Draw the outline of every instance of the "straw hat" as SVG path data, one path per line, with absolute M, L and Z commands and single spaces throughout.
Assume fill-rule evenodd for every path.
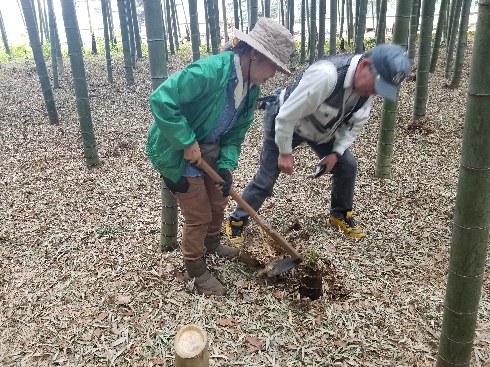
M 244 42 L 274 62 L 280 69 L 283 73 L 292 74 L 286 66 L 294 47 L 294 39 L 290 32 L 284 27 L 270 18 L 260 17 L 256 23 L 253 29 L 247 34 L 237 29 L 234 30 L 235 37 Z

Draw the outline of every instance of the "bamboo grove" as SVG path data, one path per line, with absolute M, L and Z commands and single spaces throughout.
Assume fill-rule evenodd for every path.
M 65 71 L 60 32 L 65 32 L 86 166 L 100 165 L 92 117 L 84 64 L 84 49 L 77 16 L 88 18 L 91 38 L 90 53 L 104 52 L 108 83 L 123 77 L 128 86 L 134 85 L 139 59 L 148 57 L 153 90 L 168 77 L 167 62 L 184 44 L 191 44 L 192 59 L 197 60 L 210 53 L 217 54 L 232 35 L 232 27 L 248 32 L 261 16 L 272 17 L 289 29 L 296 37 L 299 63 L 311 63 L 326 54 L 334 55 L 338 52 L 363 52 L 378 43 L 393 42 L 405 47 L 412 61 L 416 84 L 413 102 L 413 120 L 425 118 L 429 101 L 428 86 L 439 61 L 443 62 L 447 88 L 458 88 L 461 80 L 464 56 L 468 41 L 468 29 L 472 0 L 439 0 L 436 23 L 436 0 L 330 0 L 202 0 L 19 0 L 18 4 L 28 36 L 46 108 L 47 123 L 62 124 L 57 112 L 53 89 L 59 87 L 70 74 Z M 437 366 L 469 366 L 488 241 L 490 218 L 490 150 L 489 96 L 490 74 L 487 61 L 490 48 L 490 0 L 479 0 L 478 11 L 466 112 L 460 175 L 454 224 L 449 275 Z M 378 138 L 375 175 L 380 178 L 390 178 L 393 151 L 396 143 L 395 132 L 398 102 L 384 101 L 381 110 L 381 124 Z M 161 247 L 165 252 L 177 246 L 177 205 L 169 190 L 162 185 L 162 212 Z M 0 8 L 0 27 L 4 53 L 12 60 L 14 56 Z M 113 54 L 117 47 L 122 47 L 123 75 L 115 75 Z M 387 29 L 387 10 L 395 2 L 394 29 Z M 93 27 L 95 17 L 100 17 L 103 25 L 101 31 Z M 46 59 L 41 48 L 48 41 L 51 54 Z M 62 19 L 56 19 L 55 7 L 62 7 Z M 98 49 L 97 37 L 103 39 L 103 50 Z M 478 218 L 478 222 L 468 222 L 466 218 Z

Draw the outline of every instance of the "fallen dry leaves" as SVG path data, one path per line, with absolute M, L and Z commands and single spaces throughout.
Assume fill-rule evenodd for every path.
M 49 126 L 33 60 L 0 64 L 0 366 L 90 366 L 107 365 L 130 366 L 173 366 L 173 340 L 179 325 L 197 322 L 209 335 L 211 366 L 432 366 L 435 359 L 442 316 L 460 152 L 466 92 L 467 66 L 459 90 L 443 89 L 442 64 L 431 78 L 427 119 L 411 124 L 414 82 L 405 82 L 401 91 L 391 180 L 380 180 L 373 176 L 381 102 L 376 99 L 371 119 L 352 148 L 359 162 L 355 201 L 356 218 L 369 235 L 361 241 L 350 240 L 327 225 L 330 191 L 329 176 L 311 179 L 317 159 L 305 145 L 295 152 L 295 173 L 291 176 L 280 176 L 272 197 L 267 200 L 259 213 L 305 255 L 315 248 L 325 269 L 324 297 L 313 302 L 298 298 L 294 271 L 277 279 L 259 278 L 254 266 L 214 259 L 210 262 L 213 271 L 229 288 L 229 296 L 205 298 L 192 292 L 192 283 L 183 280 L 181 252 L 161 253 L 159 249 L 160 213 L 160 191 L 158 179 L 145 155 L 145 136 L 151 121 L 147 98 L 151 89 L 147 60 L 138 61 L 135 86 L 126 87 L 120 57 L 113 60 L 115 81 L 111 86 L 106 81 L 104 56 L 85 57 L 91 106 L 99 154 L 104 163 L 93 170 L 84 165 L 76 106 L 69 71 L 62 77 L 61 88 L 54 91 L 61 120 L 60 126 Z M 239 193 L 256 171 L 260 151 L 262 112 L 258 112 L 242 150 L 239 167 L 233 175 Z M 489 282 L 487 274 L 482 292 L 472 365 L 481 366 L 490 364 L 489 332 L 490 328 Z M 255 255 L 269 260 L 278 254 L 253 224 L 249 229 L 256 244 Z M 168 63 L 171 73 L 190 61 L 190 56 L 173 56 Z M 287 83 L 284 76 L 278 75 L 262 89 L 264 95 Z

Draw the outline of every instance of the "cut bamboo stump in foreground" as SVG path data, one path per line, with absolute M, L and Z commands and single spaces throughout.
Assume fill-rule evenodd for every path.
M 188 324 L 179 329 L 174 340 L 175 356 L 175 367 L 209 367 L 209 361 L 208 340 L 206 332 L 199 326 L 192 324 Z

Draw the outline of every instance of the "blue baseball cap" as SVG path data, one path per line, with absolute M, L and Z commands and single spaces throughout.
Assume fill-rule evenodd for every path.
M 395 44 L 379 44 L 370 51 L 366 53 L 367 57 L 371 58 L 372 64 L 372 71 L 375 79 L 375 83 L 374 87 L 377 94 L 393 102 L 396 100 L 397 90 L 400 84 L 407 76 L 410 70 L 411 62 L 404 48 Z

